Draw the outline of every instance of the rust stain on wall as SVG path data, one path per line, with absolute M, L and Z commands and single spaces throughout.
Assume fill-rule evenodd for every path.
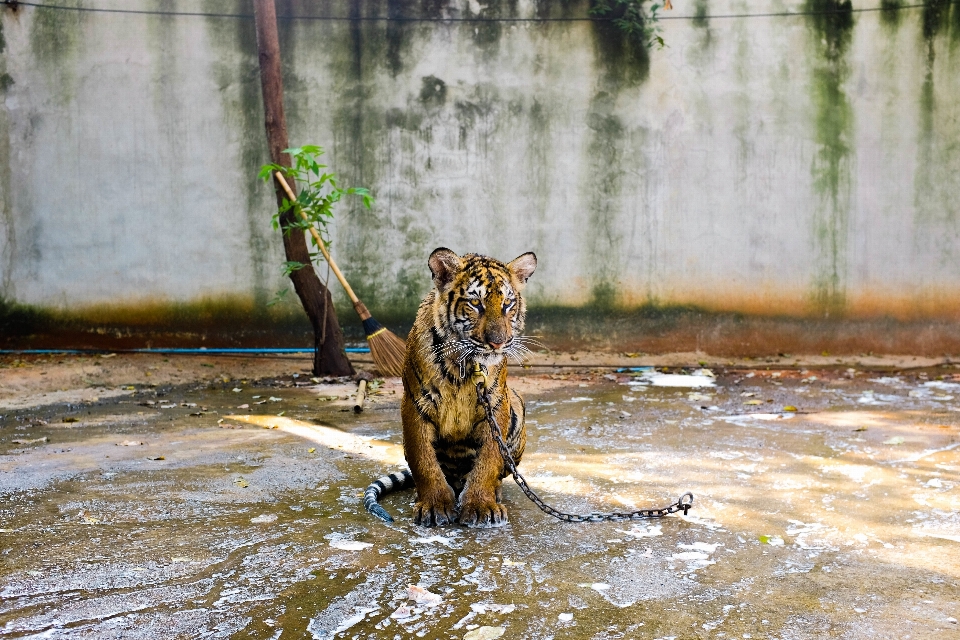
M 909 292 L 898 290 L 885 291 L 881 289 L 848 295 L 842 313 L 825 314 L 822 307 L 803 295 L 805 289 L 799 286 L 794 290 L 776 287 L 766 291 L 759 287 L 746 288 L 726 285 L 714 287 L 671 287 L 669 294 L 663 296 L 662 303 L 666 305 L 694 305 L 707 311 L 719 313 L 740 313 L 748 316 L 767 317 L 819 318 L 828 317 L 859 320 L 885 318 L 906 321 L 930 320 L 935 321 L 960 319 L 960 286 L 919 288 Z M 646 303 L 645 295 L 639 291 L 632 295 L 627 291 L 619 290 L 619 296 L 624 308 L 636 308 Z
M 591 306 L 533 306 L 529 311 L 527 334 L 538 335 L 546 348 L 557 350 L 601 349 L 616 352 L 660 353 L 694 351 L 719 356 L 770 356 L 780 354 L 903 354 L 940 356 L 960 353 L 960 304 L 949 307 L 954 316 L 930 320 L 929 309 L 912 317 L 906 311 L 901 319 L 881 316 L 848 317 L 844 320 L 789 316 L 783 307 L 757 305 L 758 315 L 742 313 L 751 301 L 740 300 L 733 312 L 701 305 L 641 306 L 627 309 Z M 265 309 L 249 297 L 229 297 L 176 304 L 161 300 L 147 300 L 132 304 L 89 307 L 67 311 L 0 305 L 0 348 L 88 348 L 117 349 L 149 347 L 311 347 L 311 328 L 301 310 L 294 304 Z M 363 345 L 363 332 L 348 308 L 340 309 L 348 339 Z M 390 319 L 385 321 L 398 335 L 406 335 L 411 318 Z M 936 306 L 938 313 L 947 312 L 946 307 Z M 884 303 L 878 303 L 881 310 L 889 307 Z

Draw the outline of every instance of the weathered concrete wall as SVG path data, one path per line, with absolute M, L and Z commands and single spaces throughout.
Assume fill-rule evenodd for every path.
M 747 313 L 944 319 L 960 314 L 960 6 L 928 0 L 923 8 L 833 16 L 718 18 L 710 15 L 815 10 L 834 7 L 832 0 L 675 0 L 676 10 L 662 23 L 667 49 L 647 53 L 626 45 L 612 27 L 587 21 L 469 22 L 288 20 L 281 25 L 291 143 L 320 143 L 345 184 L 369 186 L 378 202 L 372 211 L 344 206 L 333 227 L 334 253 L 359 294 L 375 312 L 395 316 L 410 311 L 429 284 L 425 258 L 436 245 L 508 258 L 534 249 L 541 265 L 528 290 L 534 304 L 585 305 L 695 304 L 707 309 Z M 252 20 L 244 18 L 130 15 L 25 8 L 1 11 L 4 45 L 0 60 L 0 296 L 20 303 L 60 309 L 224 298 L 266 301 L 280 287 L 281 240 L 271 229 L 272 195 L 254 176 L 266 157 Z M 587 2 L 535 0 L 392 0 L 321 3 L 278 1 L 279 13 L 293 16 L 551 18 L 586 16 Z M 250 3 L 224 0 L 83 0 L 85 6 L 251 14 Z

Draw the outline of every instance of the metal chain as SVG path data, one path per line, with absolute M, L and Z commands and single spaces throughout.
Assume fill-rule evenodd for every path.
M 517 469 L 511 453 L 503 440 L 499 424 L 494 416 L 489 395 L 486 391 L 485 377 L 478 381 L 476 389 L 479 400 L 484 409 L 493 437 L 497 444 L 504 462 L 517 484 L 528 498 L 544 512 L 562 521 L 578 523 L 585 522 L 613 522 L 638 519 L 661 518 L 669 514 L 682 511 L 684 516 L 693 505 L 694 495 L 690 492 L 685 493 L 674 503 L 661 509 L 646 509 L 629 512 L 592 513 L 583 515 L 562 512 L 547 504 L 532 490 Z

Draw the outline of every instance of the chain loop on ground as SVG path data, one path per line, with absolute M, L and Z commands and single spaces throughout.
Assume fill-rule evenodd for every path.
M 486 391 L 485 379 L 480 379 L 476 387 L 478 398 L 483 408 L 494 439 L 498 446 L 505 465 L 524 494 L 545 513 L 562 521 L 578 523 L 583 522 L 615 522 L 627 520 L 659 518 L 682 511 L 684 516 L 693 505 L 694 497 L 691 492 L 686 492 L 674 503 L 664 508 L 652 509 L 644 509 L 628 512 L 591 513 L 582 515 L 565 513 L 547 504 L 532 490 L 517 469 L 511 453 L 503 440 L 500 427 L 493 412 L 489 395 Z

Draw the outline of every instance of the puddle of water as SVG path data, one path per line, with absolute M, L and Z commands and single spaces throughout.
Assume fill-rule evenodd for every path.
M 701 370 L 695 371 L 689 374 L 677 374 L 657 372 L 653 370 L 646 370 L 631 380 L 628 384 L 635 385 L 649 385 L 655 387 L 680 388 L 707 388 L 715 386 L 715 379 L 711 371 Z

